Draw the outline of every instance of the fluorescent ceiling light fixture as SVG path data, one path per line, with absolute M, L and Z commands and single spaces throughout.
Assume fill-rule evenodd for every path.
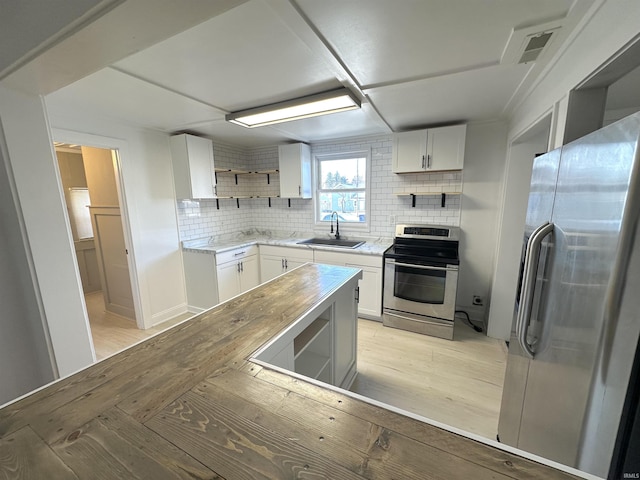
M 245 110 L 228 114 L 224 118 L 230 122 L 244 127 L 251 128 L 307 118 L 346 111 L 360 108 L 361 103 L 346 87 L 338 90 L 331 91 L 260 107 Z

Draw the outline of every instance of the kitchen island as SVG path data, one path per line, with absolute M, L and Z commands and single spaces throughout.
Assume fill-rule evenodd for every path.
M 0 409 L 0 478 L 119 478 L 252 479 L 256 478 L 399 479 L 457 479 L 568 479 L 574 476 L 358 399 L 345 392 L 251 362 L 252 355 L 273 338 L 336 292 L 355 275 L 352 268 L 307 264 L 215 307 L 160 334 Z

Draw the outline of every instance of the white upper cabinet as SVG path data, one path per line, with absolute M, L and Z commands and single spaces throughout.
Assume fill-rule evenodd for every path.
M 187 134 L 181 134 L 170 137 L 170 143 L 173 166 L 174 178 L 177 199 L 196 199 L 215 198 L 215 175 L 213 149 L 212 140 Z
M 453 126 L 406 132 L 394 134 L 393 159 L 392 169 L 394 173 L 408 173 L 459 170 L 463 169 L 466 133 L 466 124 Z
M 311 158 L 309 145 L 302 143 L 279 145 L 280 194 L 284 198 L 302 198 L 307 199 L 312 198 L 311 171 Z

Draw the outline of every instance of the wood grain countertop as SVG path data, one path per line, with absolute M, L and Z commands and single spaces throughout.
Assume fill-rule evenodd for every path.
M 52 384 L 0 410 L 0 478 L 69 479 L 131 478 L 166 479 L 259 479 L 319 478 L 333 479 L 565 479 L 577 477 L 340 393 L 252 363 L 248 359 L 254 351 L 328 295 L 355 273 L 353 269 L 322 265 L 308 264 L 199 315 L 133 347 Z

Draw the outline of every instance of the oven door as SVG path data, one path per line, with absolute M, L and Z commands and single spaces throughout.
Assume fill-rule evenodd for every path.
M 435 266 L 401 262 L 391 258 L 385 258 L 384 308 L 392 310 L 439 318 L 454 321 L 458 271 L 458 265 Z

